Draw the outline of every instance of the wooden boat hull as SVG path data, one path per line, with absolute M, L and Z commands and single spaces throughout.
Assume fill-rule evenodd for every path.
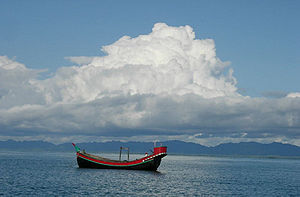
M 79 155 L 78 157 L 77 155 L 77 162 L 79 167 L 82 168 L 89 168 L 108 169 L 118 169 L 135 170 L 139 170 L 156 171 L 159 166 L 161 162 L 161 158 L 167 155 L 165 153 L 164 155 L 160 155 L 155 157 L 154 158 L 143 162 L 143 161 L 137 162 L 139 163 L 130 164 L 130 162 L 121 165 L 117 164 L 107 164 L 100 161 L 98 162 L 93 161 Z
M 73 143 L 72 143 L 76 151 L 77 159 L 78 166 L 81 168 L 90 168 L 111 169 L 116 169 L 137 170 L 141 170 L 156 171 L 159 166 L 161 162 L 161 159 L 167 155 L 167 148 L 166 146 L 154 147 L 154 150 L 152 155 L 146 156 L 142 158 L 130 161 L 126 161 L 121 161 L 121 154 L 122 146 L 120 149 L 120 159 L 118 160 L 114 160 L 97 156 L 95 155 L 89 154 L 84 151 L 80 151 L 80 149 Z M 129 150 L 127 147 L 128 153 L 128 160 L 129 160 Z

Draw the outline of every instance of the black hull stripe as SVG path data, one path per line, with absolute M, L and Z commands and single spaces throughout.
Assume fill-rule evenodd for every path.
M 153 158 L 150 160 L 145 161 L 140 163 L 128 165 L 111 165 L 98 162 L 90 160 L 86 158 L 79 156 L 77 157 L 81 157 L 79 158 L 86 160 L 90 162 L 91 162 L 101 165 L 109 166 L 122 167 L 128 167 L 133 166 L 140 165 L 153 161 L 154 158 Z

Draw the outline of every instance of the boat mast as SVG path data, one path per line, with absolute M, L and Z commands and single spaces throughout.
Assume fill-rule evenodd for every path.
M 122 150 L 127 150 L 128 152 L 127 151 L 127 156 L 128 160 L 126 161 L 129 161 L 129 147 L 120 147 L 119 161 L 121 161 L 121 158 Z

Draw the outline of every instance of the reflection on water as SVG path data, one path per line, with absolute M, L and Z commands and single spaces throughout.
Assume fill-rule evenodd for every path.
M 169 155 L 163 159 L 160 167 L 157 172 L 101 169 L 80 169 L 77 165 L 74 153 L 49 153 L 41 152 L 37 153 L 23 152 L 0 152 L 0 182 L 1 186 L 0 195 L 8 196 L 25 195 L 29 196 L 34 195 L 43 196 L 56 195 L 60 196 L 67 195 L 82 196 L 80 195 L 97 196 L 135 196 L 139 195 L 144 196 L 199 196 L 203 195 L 216 196 L 300 196 L 300 160 L 292 159 L 245 158 L 217 157 L 195 156 L 179 156 Z M 116 154 L 105 154 L 101 156 L 113 158 L 119 156 Z M 141 157 L 143 155 L 132 155 L 132 159 Z

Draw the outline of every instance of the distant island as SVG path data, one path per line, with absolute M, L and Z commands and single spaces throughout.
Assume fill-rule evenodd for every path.
M 164 145 L 168 146 L 168 153 L 171 154 L 196 155 L 215 155 L 226 156 L 224 155 L 233 156 L 272 156 L 295 157 L 300 157 L 300 147 L 295 145 L 279 143 L 275 142 L 269 144 L 265 144 L 254 142 L 227 143 L 218 145 L 213 147 L 209 147 L 194 143 L 174 140 L 172 141 L 159 142 Z M 128 142 L 112 141 L 110 142 L 97 142 L 77 143 L 78 146 L 90 152 L 113 152 L 117 153 L 120 146 L 130 147 L 130 152 L 135 153 L 142 153 L 149 152 L 153 147 L 153 142 Z M 73 147 L 71 143 L 67 143 L 56 145 L 48 142 L 40 141 L 20 141 L 8 140 L 6 141 L 0 141 L 0 151 L 8 150 L 23 151 L 73 151 Z

